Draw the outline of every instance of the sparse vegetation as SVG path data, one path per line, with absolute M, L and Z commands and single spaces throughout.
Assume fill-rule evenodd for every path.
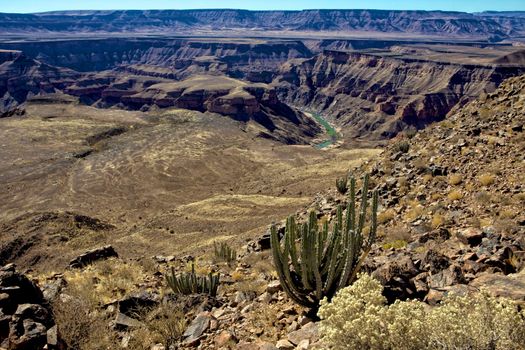
M 142 326 L 132 332 L 130 337 L 129 348 L 140 350 L 144 350 L 151 349 L 151 344 L 161 344 L 167 348 L 175 346 L 181 338 L 186 328 L 186 321 L 183 313 L 174 305 L 167 303 L 163 303 L 158 307 L 143 310 L 136 315 L 137 319 L 142 322 Z
M 388 242 L 382 245 L 382 247 L 384 250 L 393 249 L 400 249 L 406 247 L 407 243 L 407 241 L 403 240 L 396 240 L 394 241 Z
M 439 213 L 437 213 L 432 216 L 431 224 L 431 228 L 434 229 L 436 229 L 442 226 L 446 221 L 446 217 L 443 215 Z
M 379 213 L 377 218 L 378 224 L 384 224 L 394 219 L 396 214 L 394 210 L 390 208 L 380 213 Z
M 110 318 L 101 311 L 94 309 L 90 302 L 76 296 L 68 296 L 60 300 L 60 299 L 53 301 L 53 313 L 62 340 L 67 344 L 68 348 L 82 350 L 117 349 L 119 346 L 117 339 L 117 334 L 108 327 Z
M 356 201 L 355 178 L 350 178 L 350 192 L 344 222 L 341 205 L 337 209 L 337 218 L 330 233 L 327 221 L 320 231 L 316 212 L 310 212 L 308 223 L 296 225 L 294 216 L 288 218 L 282 246 L 275 225 L 271 230 L 271 241 L 274 263 L 283 288 L 291 299 L 301 305 L 312 308 L 318 307 L 320 300 L 325 297 L 331 298 L 341 288 L 346 286 L 353 281 L 364 260 L 368 254 L 376 236 L 377 220 L 378 194 L 375 190 L 372 196 L 372 206 L 369 233 L 365 240 L 363 233 L 365 225 L 368 202 L 368 192 L 369 178 L 367 174 L 363 181 L 361 204 L 357 219 L 356 216 Z M 300 237 L 299 250 L 296 240 Z

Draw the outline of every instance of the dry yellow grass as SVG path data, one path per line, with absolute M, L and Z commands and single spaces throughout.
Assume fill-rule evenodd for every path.
M 122 297 L 135 289 L 135 284 L 140 281 L 144 280 L 146 276 L 143 271 L 141 266 L 137 264 L 124 262 L 120 260 L 110 259 L 96 263 L 81 270 L 69 270 L 65 272 L 64 277 L 68 284 L 68 292 L 87 302 L 91 305 L 105 304 L 111 301 Z
M 404 216 L 407 221 L 413 221 L 419 218 L 424 212 L 424 207 L 418 204 L 417 206 L 412 207 L 406 211 L 406 212 Z
M 453 174 L 449 176 L 449 184 L 453 186 L 459 185 L 463 181 L 463 177 L 459 174 Z
M 379 224 L 383 224 L 388 222 L 392 220 L 395 216 L 396 214 L 394 210 L 392 209 L 388 209 L 378 214 L 377 219 L 377 220 Z
M 426 183 L 430 183 L 428 182 L 432 181 L 433 176 L 430 174 L 425 174 L 423 177 L 423 182 Z
M 483 186 L 488 186 L 492 185 L 495 181 L 496 178 L 495 175 L 488 173 L 487 173 L 479 176 L 478 179 L 479 183 Z
M 447 198 L 451 201 L 455 201 L 459 200 L 463 198 L 463 194 L 459 191 L 455 190 L 453 190 L 448 193 Z
M 446 218 L 444 215 L 437 213 L 432 216 L 431 225 L 432 229 L 436 229 L 442 226 L 446 222 Z

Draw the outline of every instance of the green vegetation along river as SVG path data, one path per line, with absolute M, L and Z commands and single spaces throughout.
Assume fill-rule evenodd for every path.
M 321 115 L 317 113 L 312 113 L 313 118 L 325 128 L 326 134 L 328 138 L 320 143 L 319 143 L 314 146 L 319 149 L 325 148 L 333 144 L 338 140 L 340 136 L 332 125 Z

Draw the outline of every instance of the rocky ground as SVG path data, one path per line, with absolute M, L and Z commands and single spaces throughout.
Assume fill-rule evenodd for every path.
M 444 121 L 415 134 L 407 133 L 393 140 L 381 155 L 351 171 L 357 176 L 369 171 L 373 186 L 379 189 L 381 197 L 379 237 L 364 267 L 384 284 L 387 300 L 417 298 L 435 305 L 449 292 L 464 293 L 485 288 L 492 294 L 525 302 L 525 276 L 522 272 L 525 228 L 523 175 L 524 171 L 525 77 L 508 79 L 495 93 L 483 96 Z M 43 297 L 27 279 L 15 273 L 12 266 L 5 266 L 0 274 L 3 347 L 9 349 L 25 349 L 29 341 L 39 341 L 38 345 L 58 346 L 60 337 L 66 338 L 72 334 L 63 321 L 76 322 L 56 305 L 66 305 L 75 300 L 90 300 L 91 309 L 80 314 L 106 329 L 104 341 L 126 348 L 164 349 L 168 348 L 229 349 L 313 349 L 321 347 L 315 317 L 289 300 L 281 289 L 272 266 L 267 234 L 238 248 L 238 260 L 229 264 L 217 261 L 211 252 L 200 256 L 152 256 L 139 261 L 119 258 L 112 247 L 91 251 L 72 260 L 69 269 L 63 273 L 34 276 L 43 290 Z M 172 267 L 177 271 L 187 270 L 191 261 L 195 262 L 198 273 L 219 272 L 222 280 L 217 297 L 191 296 L 175 296 L 167 289 L 163 275 Z M 329 219 L 334 216 L 336 205 L 346 200 L 333 189 L 319 194 L 311 204 L 298 213 L 301 218 L 314 209 Z M 167 307 L 171 310 L 171 333 L 181 336 L 168 341 L 151 335 L 163 333 L 157 328 L 147 328 L 156 319 L 168 320 L 150 312 Z M 54 307 L 58 333 L 54 333 L 53 322 L 40 319 L 50 303 Z M 35 299 L 10 302 L 20 297 L 21 284 L 27 285 L 36 295 Z M 177 310 L 186 314 L 173 322 Z M 19 282 L 11 282 L 11 277 L 16 275 Z M 93 344 L 103 340 L 91 339 Z

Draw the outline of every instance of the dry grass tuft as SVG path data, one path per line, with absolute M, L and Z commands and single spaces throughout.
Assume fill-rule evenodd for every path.
M 186 321 L 184 315 L 181 310 L 168 303 L 163 303 L 160 307 L 148 310 L 144 310 L 137 315 L 137 319 L 141 321 L 143 326 L 132 332 L 129 344 L 129 349 L 146 350 L 150 350 L 152 345 L 161 344 L 167 349 L 176 346 L 185 331 L 186 325 Z
M 459 191 L 455 190 L 452 190 L 447 196 L 447 198 L 451 201 L 455 201 L 459 200 L 463 198 L 463 194 Z
M 392 209 L 388 209 L 378 214 L 377 219 L 378 223 L 380 224 L 384 224 L 394 219 L 394 218 L 396 214 L 394 210 Z
M 489 186 L 493 184 L 494 184 L 496 178 L 495 175 L 487 173 L 488 174 L 483 174 L 479 176 L 478 180 L 481 185 L 484 186 Z
M 67 344 L 68 348 L 82 350 L 117 349 L 119 346 L 116 333 L 108 326 L 110 320 L 108 316 L 93 308 L 89 301 L 83 300 L 76 297 L 69 296 L 63 300 L 56 300 L 53 304 L 53 311 L 56 323 L 62 339 Z
M 463 177 L 461 175 L 457 174 L 453 174 L 449 176 L 449 184 L 453 186 L 459 185 L 463 181 Z
M 432 229 L 436 229 L 442 226 L 446 223 L 446 218 L 444 215 L 437 213 L 433 215 L 431 222 L 431 227 Z
M 68 291 L 74 295 L 94 306 L 107 303 L 117 298 L 122 297 L 135 289 L 135 284 L 139 281 L 144 280 L 145 276 L 141 266 L 131 263 L 126 263 L 116 259 L 109 259 L 94 264 L 82 270 L 74 270 L 65 272 L 65 278 L 68 284 Z

